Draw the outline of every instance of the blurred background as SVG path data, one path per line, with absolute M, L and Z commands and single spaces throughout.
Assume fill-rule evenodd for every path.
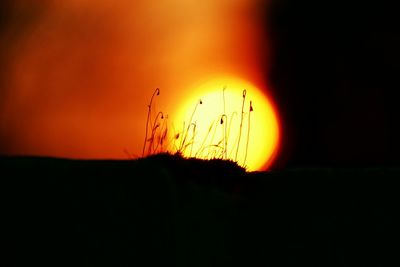
M 266 90 L 267 84 L 262 64 L 265 45 L 263 26 L 263 2 L 258 0 L 207 0 L 203 1 L 179 0 L 141 0 L 135 1 L 87 0 L 54 1 L 18 0 L 14 1 L 2 1 L 0 5 L 0 86 L 1 90 L 0 111 L 0 154 L 22 154 L 80 158 L 128 158 L 126 151 L 134 157 L 142 154 L 148 103 L 153 92 L 158 87 L 162 90 L 153 109 L 167 114 L 177 108 L 194 87 L 206 80 L 221 76 L 232 76 L 251 82 Z

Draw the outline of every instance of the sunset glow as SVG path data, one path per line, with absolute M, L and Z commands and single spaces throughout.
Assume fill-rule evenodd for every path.
M 209 159 L 214 158 L 221 158 L 236 161 L 239 165 L 246 166 L 249 171 L 266 169 L 272 162 L 278 147 L 279 133 L 278 115 L 270 99 L 252 84 L 235 78 L 222 78 L 206 82 L 193 89 L 190 97 L 178 100 L 177 103 L 183 103 L 171 114 L 174 124 L 174 134 L 181 133 L 174 143 L 174 149 L 182 151 L 184 156 Z
M 268 46 L 258 12 L 261 0 L 216 0 L 194 1 L 169 0 L 151 1 L 144 0 L 132 1 L 87 0 L 83 1 L 43 1 L 15 0 L 7 12 L 9 18 L 4 18 L 4 29 L 0 39 L 3 65 L 7 72 L 2 77 L 0 107 L 0 153 L 11 155 L 30 155 L 101 159 L 106 158 L 121 159 L 141 157 L 148 101 L 155 88 L 160 88 L 162 94 L 154 100 L 154 109 L 165 112 L 172 119 L 173 115 L 183 115 L 184 106 L 193 107 L 193 99 L 204 96 L 204 107 L 217 99 L 211 100 L 213 94 L 221 96 L 222 86 L 227 86 L 226 108 L 238 107 L 235 99 L 229 94 L 240 95 L 243 88 L 248 90 L 248 100 L 253 100 L 255 110 L 252 115 L 251 136 L 246 164 L 253 169 L 260 168 L 272 158 L 278 134 L 275 118 L 266 96 L 270 89 L 266 78 L 268 55 Z M 225 84 L 219 83 L 204 88 L 206 82 L 224 79 Z M 222 111 L 213 108 L 213 114 L 203 113 L 215 119 Z M 196 117 L 199 131 L 207 123 Z M 247 132 L 245 125 L 241 145 L 245 145 Z M 254 147 L 261 142 L 263 149 L 254 151 Z M 264 144 L 264 134 L 271 135 Z M 243 154 L 237 157 L 243 162 Z M 175 127 L 181 127 L 177 121 Z M 262 122 L 261 116 L 267 120 Z

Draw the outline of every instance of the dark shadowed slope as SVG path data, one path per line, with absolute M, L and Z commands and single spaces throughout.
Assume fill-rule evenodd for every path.
M 58 266 L 62 265 L 107 266 L 261 266 L 267 265 L 280 266 L 308 264 L 323 266 L 351 266 L 367 263 L 386 265 L 397 258 L 397 236 L 398 192 L 397 181 L 400 176 L 399 169 L 296 169 L 276 172 L 246 173 L 241 168 L 230 162 L 188 160 L 166 155 L 162 155 L 135 161 L 80 161 L 44 158 L 2 158 L 0 165 L 2 172 L 1 187 L 3 224 L 0 238 L 6 248 L 5 257 L 13 266 L 24 266 L 34 264 Z

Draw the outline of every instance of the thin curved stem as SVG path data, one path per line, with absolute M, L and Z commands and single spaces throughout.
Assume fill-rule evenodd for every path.
M 204 145 L 206 142 L 211 131 L 214 126 L 215 122 L 212 122 L 202 143 L 198 151 L 196 152 L 195 157 L 197 157 L 199 155 L 200 158 L 204 149 Z
M 158 88 L 157 87 L 153 93 L 148 106 L 148 114 L 146 123 L 146 127 L 144 143 L 143 147 L 142 156 L 143 157 L 144 157 L 147 141 L 148 131 L 149 123 L 151 115 L 151 109 L 154 96 L 157 95 L 157 97 L 160 93 L 160 89 Z
M 196 105 L 191 115 L 188 126 L 185 133 L 184 132 L 184 136 L 182 140 L 181 145 L 179 149 L 179 150 L 183 150 L 182 149 L 185 144 L 188 133 L 193 120 L 194 115 L 196 112 L 198 105 L 201 105 L 203 103 L 201 99 L 196 103 Z
M 196 131 L 196 123 L 192 123 L 193 125 L 193 131 L 191 145 L 190 156 L 188 157 L 192 157 L 192 154 L 194 142 Z
M 165 118 L 164 117 L 163 112 L 158 112 L 158 113 L 155 119 L 154 123 L 152 127 L 152 134 L 150 139 L 150 143 L 148 151 L 148 154 L 151 154 L 152 152 L 151 150 L 155 151 L 154 148 L 154 142 L 155 134 L 160 125 L 158 124 L 157 123 L 158 119 L 160 116 L 161 114 L 161 119 Z
M 241 135 L 241 133 L 243 125 L 243 118 L 244 110 L 243 112 L 244 108 L 245 100 L 247 91 L 245 90 L 243 90 L 242 95 L 243 100 L 242 103 L 241 117 L 239 133 L 238 143 L 237 146 L 235 158 L 235 162 L 237 162 L 237 158 L 240 145 Z
M 227 123 L 228 119 L 226 115 L 226 109 L 225 94 L 226 86 L 224 86 L 223 91 L 223 113 L 222 117 L 225 116 L 226 122 L 224 126 L 225 126 L 224 133 L 224 157 L 226 160 L 227 156 Z
M 161 145 L 161 148 L 159 149 L 162 149 L 163 142 L 166 136 L 166 132 L 167 128 L 166 122 L 168 118 L 168 115 L 164 120 L 164 116 L 162 112 L 159 112 L 157 116 L 154 124 L 153 127 L 154 128 L 159 115 L 161 114 L 161 119 L 163 119 L 163 122 L 160 128 L 160 133 L 157 140 L 156 146 L 154 149 L 154 143 L 153 146 L 153 150 L 156 154 L 159 146 Z M 154 135 L 155 137 L 155 133 L 154 131 Z M 165 133 L 164 131 L 165 128 Z
M 253 101 L 250 101 L 250 105 L 248 117 L 248 125 L 247 138 L 246 147 L 245 156 L 243 164 L 244 167 L 246 162 L 247 156 L 249 143 L 250 135 L 250 126 L 251 112 L 253 111 L 252 102 Z
M 225 124 L 223 126 L 223 136 L 224 148 L 223 155 L 222 157 L 226 159 L 227 157 L 227 123 L 228 125 L 227 121 L 228 119 L 225 113 L 221 117 L 221 124 Z

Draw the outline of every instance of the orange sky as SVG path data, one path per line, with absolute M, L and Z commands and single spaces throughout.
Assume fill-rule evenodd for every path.
M 265 32 L 258 21 L 260 0 L 155 0 L 116 1 L 108 0 L 85 0 L 51 1 L 19 0 L 7 6 L 8 17 L 0 34 L 0 55 L 1 63 L 0 84 L 2 88 L 0 95 L 0 153 L 56 156 L 78 158 L 126 158 L 125 149 L 135 155 L 141 155 L 147 112 L 147 103 L 156 86 L 162 90 L 157 104 L 167 113 L 177 104 L 175 100 L 186 93 L 197 83 L 210 77 L 227 74 L 251 81 L 262 88 L 266 88 L 264 62 L 266 55 Z

